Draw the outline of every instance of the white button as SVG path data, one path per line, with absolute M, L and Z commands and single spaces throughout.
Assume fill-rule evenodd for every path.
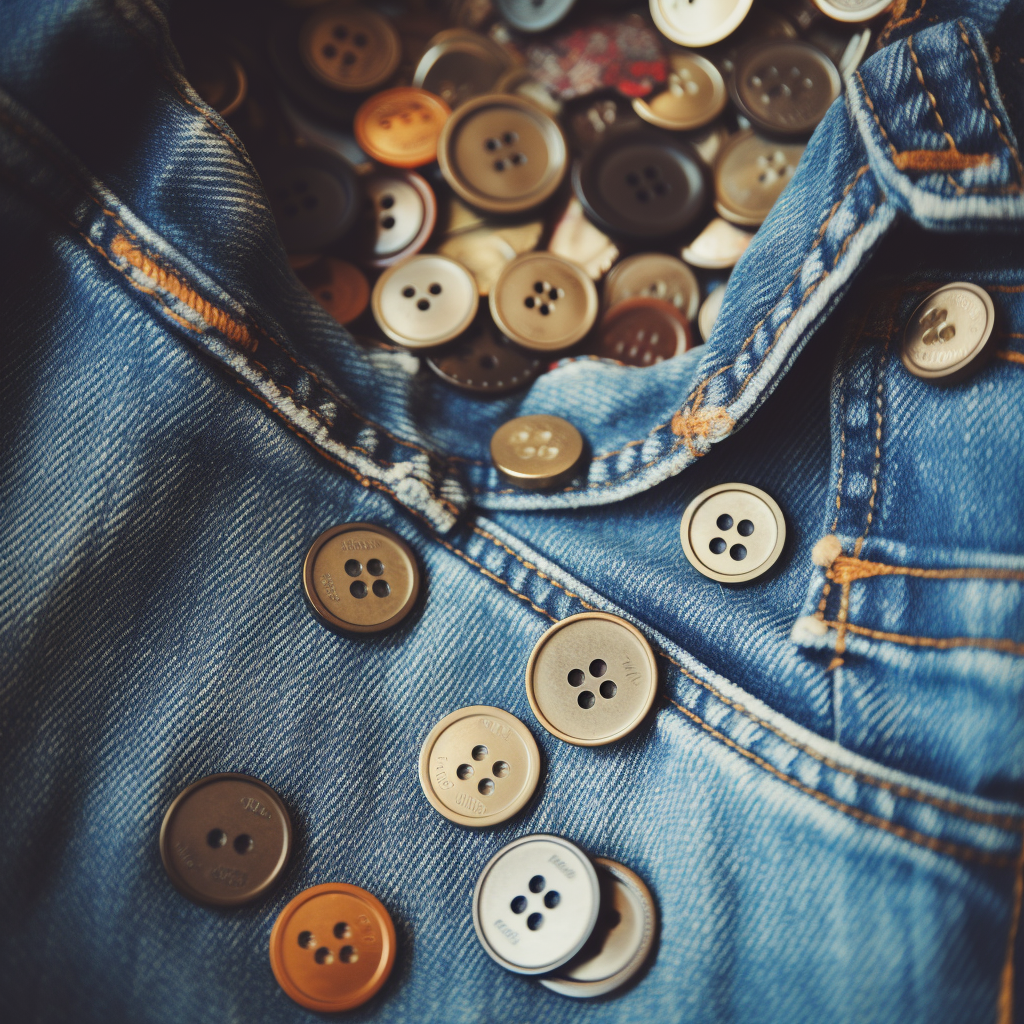
M 884 11 L 892 5 L 892 0 L 813 0 L 819 9 L 831 18 L 846 22 L 862 22 L 867 21 Z
M 968 369 L 977 369 L 992 333 L 994 322 L 994 308 L 991 298 L 982 288 L 970 283 L 956 282 L 935 291 L 916 308 L 906 327 L 901 352 L 902 362 L 909 372 L 920 378 L 938 383 L 953 383 L 965 375 Z
M 683 46 L 707 46 L 720 41 L 738 28 L 750 10 L 752 0 L 650 0 L 650 12 L 657 28 L 672 41 Z

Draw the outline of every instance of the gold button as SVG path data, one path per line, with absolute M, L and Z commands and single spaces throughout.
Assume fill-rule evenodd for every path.
M 594 352 L 598 356 L 615 359 L 628 365 L 639 367 L 650 366 L 682 353 L 692 346 L 692 333 L 688 322 L 674 306 L 662 300 L 649 297 L 635 297 L 618 303 L 606 312 L 602 319 Z
M 502 424 L 492 437 L 490 447 L 492 461 L 503 478 L 523 489 L 536 490 L 554 487 L 571 479 L 583 454 L 583 440 L 578 430 L 570 423 L 558 417 L 543 414 L 519 417 Z
M 306 556 L 303 572 L 305 594 L 318 618 L 330 628 L 362 633 L 378 632 L 392 627 L 406 617 L 415 603 L 419 590 L 419 572 L 413 553 L 404 540 L 385 528 L 368 523 L 348 523 L 328 529 L 315 540 Z
M 566 742 L 584 746 L 604 745 L 624 737 L 639 725 L 653 705 L 657 687 L 657 667 L 653 651 L 641 631 L 623 619 L 603 612 L 586 612 L 556 623 L 540 639 L 531 654 L 526 672 L 527 697 L 536 716 L 546 730 Z
M 738 28 L 751 8 L 752 0 L 650 0 L 650 13 L 657 28 L 670 40 L 682 46 L 707 46 L 720 41 Z
M 312 887 L 300 893 L 285 906 L 273 925 L 269 945 L 271 967 L 278 984 L 291 999 L 305 1008 L 321 1012 L 336 1012 L 358 1007 L 374 996 L 386 982 L 392 970 L 396 953 L 396 932 L 389 913 L 376 897 L 358 886 L 342 883 L 327 883 Z
M 721 113 L 727 100 L 726 85 L 718 68 L 704 57 L 693 53 L 675 53 L 670 56 L 668 77 L 665 89 L 648 98 L 633 99 L 633 108 L 639 116 L 660 127 L 672 130 L 692 130 L 706 125 Z
M 341 324 L 351 323 L 364 312 L 369 302 L 370 288 L 366 278 L 359 269 L 347 262 L 330 257 L 325 257 L 305 267 L 297 268 L 297 275 L 325 310 Z
M 437 202 L 433 191 L 423 177 L 412 171 L 386 168 L 375 171 L 362 182 L 366 201 L 358 238 L 359 260 L 372 268 L 385 268 L 418 253 L 427 243 L 437 221 Z
M 892 6 L 893 0 L 813 0 L 818 8 L 829 17 L 839 21 L 848 22 L 861 22 L 868 21 Z
M 614 267 L 605 279 L 603 291 L 605 308 L 609 308 L 626 299 L 640 296 L 660 299 L 670 303 L 688 320 L 692 320 L 697 314 L 700 298 L 700 287 L 693 272 L 677 258 L 662 253 L 638 253 L 624 259 Z
M 700 308 L 698 316 L 698 325 L 701 336 L 704 342 L 708 342 L 721 309 L 726 289 L 724 283 L 711 291 L 705 299 Z
M 536 741 L 523 723 L 503 709 L 474 705 L 449 714 L 433 728 L 421 748 L 419 764 L 420 783 L 429 802 L 444 817 L 458 824 L 476 827 L 496 825 L 515 815 L 531 798 L 539 781 L 540 757 Z
M 596 289 L 593 282 L 583 269 L 574 263 L 549 253 L 531 252 L 521 255 L 506 265 L 490 293 L 489 302 L 492 317 L 501 330 L 514 341 L 531 349 L 546 351 L 556 351 L 567 348 L 585 336 L 595 322 L 599 306 Z
M 803 143 L 786 143 L 769 140 L 748 130 L 738 133 L 729 140 L 720 152 L 715 168 L 715 209 L 726 220 L 744 227 L 758 227 L 767 216 L 778 197 L 791 179 L 805 148 Z
M 733 267 L 753 239 L 753 234 L 735 226 L 720 218 L 713 218 L 696 238 L 687 246 L 682 249 L 681 255 L 690 265 L 706 269 L 725 269 Z
M 978 368 L 987 354 L 987 343 L 992 335 L 995 311 L 991 298 L 982 288 L 970 283 L 956 282 L 939 289 L 927 297 L 913 312 L 905 330 L 901 353 L 902 362 L 908 371 L 917 377 L 938 383 L 954 383 L 968 372 Z
M 400 39 L 388 19 L 372 11 L 345 3 L 330 3 L 313 11 L 300 29 L 299 48 L 305 66 L 320 83 L 343 92 L 363 92 L 377 88 L 389 79 L 398 66 L 401 55 Z
M 505 49 L 487 37 L 467 29 L 454 28 L 441 31 L 432 37 L 415 70 L 412 84 L 440 96 L 453 110 L 474 97 L 494 91 L 497 81 L 512 65 L 512 59 Z
M 362 104 L 355 116 L 353 126 L 356 141 L 368 156 L 383 164 L 404 168 L 415 168 L 432 162 L 436 159 L 438 138 L 451 111 L 447 104 L 439 97 L 422 89 L 405 87 L 386 90 L 371 97 Z

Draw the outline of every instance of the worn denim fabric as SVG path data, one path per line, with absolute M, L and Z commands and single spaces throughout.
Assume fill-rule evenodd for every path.
M 353 881 L 380 896 L 399 929 L 399 961 L 382 994 L 346 1019 L 391 1022 L 1001 1022 L 1024 1019 L 1018 930 L 1024 853 L 1022 693 L 1024 546 L 1024 176 L 1016 133 L 1024 124 L 1024 2 L 900 0 L 882 40 L 818 129 L 792 182 L 735 271 L 710 344 L 642 371 L 591 359 L 567 359 L 522 394 L 488 402 L 451 391 L 407 353 L 362 349 L 318 307 L 289 270 L 258 178 L 239 140 L 183 79 L 161 9 L 144 0 L 19 0 L 3 5 L 0 50 L 0 329 L 3 341 L 0 482 L 0 1016 L 11 1021 L 291 1022 L 316 1019 L 277 988 L 266 950 L 273 918 L 297 891 L 322 881 Z M 533 831 L 553 831 L 636 869 L 656 894 L 662 926 L 651 968 L 626 992 L 588 1004 L 562 998 L 491 963 L 472 933 L 471 892 L 481 866 L 507 841 Z M 166 805 L 188 782 L 220 770 L 255 774 L 279 791 L 296 820 L 296 850 L 279 888 L 253 906 L 218 912 L 183 900 L 163 874 L 156 839 Z M 560 743 L 531 716 L 522 678 L 530 649 L 551 622 L 588 609 L 610 610 L 639 625 L 660 656 L 660 695 L 647 722 L 622 742 L 593 750 Z M 416 767 L 421 740 L 443 714 L 476 702 L 503 706 L 529 725 L 545 756 L 540 791 L 526 812 L 495 830 L 463 830 L 436 815 L 419 791 Z M 351 519 L 387 524 L 414 547 L 426 580 L 419 608 L 395 631 L 363 639 L 330 634 L 309 615 L 300 591 L 302 557 L 320 530 Z M 775 571 L 743 587 L 721 587 L 692 570 L 677 539 L 681 511 L 705 487 L 734 479 L 763 487 L 781 503 L 791 538 Z M 960 384 L 940 388 L 908 375 L 898 358 L 903 326 L 921 297 L 947 280 L 975 281 L 991 294 L 998 317 L 994 359 Z M 489 467 L 487 439 L 500 421 L 534 411 L 561 414 L 581 428 L 592 455 L 584 475 L 553 495 L 509 491 Z M 811 558 L 815 542 L 833 534 L 844 552 L 826 568 Z

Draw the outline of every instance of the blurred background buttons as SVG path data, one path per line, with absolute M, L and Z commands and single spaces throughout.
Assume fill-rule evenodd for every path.
M 369 267 L 384 268 L 416 254 L 427 244 L 437 220 L 437 202 L 433 191 L 425 179 L 413 171 L 393 169 L 378 169 L 362 180 L 365 200 L 357 245 L 360 261 Z
M 571 261 L 582 267 L 591 279 L 598 280 L 609 270 L 619 256 L 619 250 L 612 240 L 588 220 L 578 199 L 572 195 L 553 230 L 548 245 L 548 251 Z
M 358 268 L 347 262 L 331 257 L 322 257 L 308 265 L 296 269 L 297 276 L 326 311 L 341 324 L 349 324 L 364 312 L 369 302 L 370 290 L 367 279 Z
M 446 382 L 461 389 L 483 395 L 499 395 L 525 387 L 544 371 L 544 364 L 535 352 L 522 348 L 502 335 L 487 314 L 478 318 L 472 327 L 459 338 L 427 358 L 427 366 Z
M 829 17 L 843 22 L 861 22 L 868 21 L 892 6 L 893 0 L 813 0 L 818 8 Z
M 578 430 L 570 423 L 559 417 L 541 414 L 518 417 L 505 423 L 497 429 L 491 439 L 490 450 L 493 463 L 501 476 L 522 489 L 536 490 L 554 487 L 571 479 L 580 461 L 583 451 L 583 440 Z
M 247 93 L 247 76 L 241 62 L 224 50 L 211 47 L 199 47 L 182 54 L 188 78 L 200 97 L 223 117 L 228 117 L 240 107 Z
M 494 90 L 497 82 L 512 66 L 512 58 L 502 47 L 487 37 L 466 29 L 454 28 L 443 30 L 431 39 L 415 70 L 412 85 L 428 90 L 441 97 L 453 110 L 470 99 Z
M 372 96 L 362 104 L 355 116 L 353 127 L 356 140 L 367 155 L 381 163 L 399 168 L 415 168 L 432 162 L 436 159 L 438 138 L 450 113 L 448 105 L 439 97 L 422 89 L 406 87 L 390 89 Z
M 695 53 L 673 53 L 669 59 L 669 73 L 665 88 L 647 98 L 633 99 L 633 108 L 641 118 L 659 127 L 672 130 L 692 130 L 706 125 L 721 113 L 727 101 L 727 93 L 725 83 L 718 68 L 703 56 Z
M 725 145 L 719 155 L 715 168 L 715 207 L 718 213 L 727 220 L 743 227 L 759 227 L 792 177 L 805 148 L 803 143 L 779 142 L 762 137 L 748 130 L 733 136 Z
M 696 238 L 687 246 L 682 249 L 681 254 L 684 260 L 691 265 L 706 269 L 725 269 L 733 267 L 749 245 L 753 237 L 753 233 L 741 229 L 720 218 L 713 218 Z
M 597 333 L 598 340 L 592 351 L 598 356 L 617 360 L 631 366 L 640 367 L 650 366 L 682 353 L 692 346 L 691 330 L 688 323 L 674 306 L 660 299 L 645 297 L 625 299 L 607 310 L 602 319 Z
M 574 6 L 575 0 L 494 0 L 499 16 L 513 28 L 523 32 L 540 32 L 555 26 Z
M 386 82 L 398 67 L 401 51 L 398 35 L 388 19 L 370 10 L 347 3 L 329 3 L 315 9 L 304 22 L 299 34 L 299 51 L 308 70 L 317 80 L 331 88 L 346 92 L 364 92 L 377 88 Z
M 650 13 L 657 28 L 670 40 L 682 46 L 707 46 L 722 40 L 738 28 L 750 9 L 753 0 L 650 0 Z
M 700 308 L 698 316 L 698 325 L 701 336 L 705 343 L 709 341 L 716 321 L 720 312 L 726 289 L 724 284 L 713 289 L 705 299 Z
M 517 254 L 515 249 L 499 231 L 489 228 L 481 228 L 450 236 L 437 245 L 437 252 L 455 260 L 467 268 L 475 278 L 479 294 L 483 296 L 489 295 L 504 268 Z
M 972 283 L 956 282 L 935 291 L 914 310 L 905 330 L 901 353 L 902 362 L 909 372 L 922 379 L 944 383 L 953 383 L 980 366 L 987 351 L 986 346 L 992 334 L 994 322 L 994 306 L 987 292 Z
M 696 315 L 699 307 L 700 289 L 696 278 L 692 271 L 677 258 L 661 253 L 638 253 L 624 259 L 614 266 L 604 281 L 603 294 L 605 308 L 610 308 L 626 299 L 642 296 L 666 301 L 676 308 L 685 320 L 692 320 Z

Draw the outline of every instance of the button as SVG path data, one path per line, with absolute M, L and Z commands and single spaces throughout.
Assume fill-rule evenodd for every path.
M 474 891 L 472 908 L 474 928 L 485 951 L 501 966 L 516 973 L 530 975 L 547 973 L 561 966 L 578 953 L 594 930 L 600 907 L 600 888 L 593 864 L 576 845 L 559 836 L 538 834 L 519 838 L 499 851 L 483 868 Z
M 483 296 L 489 295 L 504 268 L 517 255 L 515 249 L 497 230 L 483 228 L 451 236 L 436 247 L 438 252 L 455 260 L 467 268 L 475 278 L 479 294 Z
M 556 122 L 532 103 L 517 96 L 496 94 L 477 97 L 461 105 L 446 122 L 438 144 L 437 159 L 444 178 L 455 192 L 468 203 L 490 212 L 517 213 L 537 206 L 553 194 L 564 176 L 567 157 L 566 142 Z
M 574 263 L 546 252 L 529 252 L 519 256 L 504 268 L 489 296 L 490 310 L 496 324 L 512 340 L 531 349 L 542 351 L 557 351 L 567 348 L 585 336 L 596 320 L 599 304 L 595 285 L 583 269 Z
M 475 827 L 492 826 L 509 819 L 525 806 L 532 796 L 539 780 L 540 756 L 536 741 L 523 723 L 503 709 L 474 705 L 449 714 L 433 728 L 421 748 L 419 764 L 420 783 L 429 802 L 442 816 L 458 824 Z
M 618 989 L 638 973 L 651 952 L 657 927 L 657 912 L 654 900 L 647 886 L 633 871 L 607 858 L 594 858 L 594 863 L 601 888 L 601 906 L 597 922 L 590 938 L 574 959 L 550 976 L 540 979 L 543 986 L 559 994 L 576 998 L 594 998 Z
M 356 141 L 369 157 L 383 164 L 403 168 L 415 168 L 432 162 L 436 159 L 438 138 L 451 111 L 447 104 L 439 97 L 422 89 L 407 87 L 387 90 L 370 97 L 357 111 L 353 126 Z
M 700 298 L 700 288 L 692 271 L 677 258 L 662 253 L 640 253 L 626 258 L 614 267 L 605 280 L 603 292 L 605 306 L 609 308 L 628 298 L 643 296 L 660 299 L 669 302 L 688 320 L 692 320 L 697 314 Z
M 177 795 L 164 815 L 159 842 L 162 862 L 171 881 L 181 893 L 194 902 L 218 906 L 237 906 L 262 896 L 278 880 L 287 862 L 292 846 L 292 828 L 287 809 L 275 792 L 259 780 L 243 774 L 223 773 L 201 778 Z
M 393 169 L 379 169 L 364 179 L 363 186 L 366 200 L 358 238 L 359 261 L 373 268 L 387 267 L 418 253 L 430 238 L 437 220 L 438 207 L 434 192 L 424 178 L 413 171 Z
M 522 348 L 503 336 L 491 321 L 489 315 L 479 319 L 472 328 L 448 346 L 427 358 L 427 364 L 441 379 L 461 389 L 480 394 L 504 394 L 527 386 L 544 371 L 544 364 L 536 353 Z
M 739 113 L 748 119 L 755 129 L 770 134 L 788 136 L 808 136 L 843 90 L 838 70 L 823 52 L 807 42 L 795 40 L 779 40 L 756 44 L 742 51 L 737 59 L 735 72 L 730 81 L 730 93 Z
M 327 312 L 341 324 L 351 323 L 364 312 L 369 302 L 370 288 L 366 278 L 359 269 L 347 262 L 330 257 L 323 257 L 309 266 L 296 269 L 297 276 Z
M 906 327 L 901 352 L 902 361 L 907 370 L 915 376 L 938 383 L 953 383 L 980 367 L 988 353 L 986 346 L 992 334 L 995 312 L 991 298 L 983 289 L 970 283 L 956 282 L 935 291 L 915 309 Z
M 643 119 L 659 127 L 672 130 L 692 130 L 706 125 L 721 113 L 727 101 L 727 93 L 724 80 L 718 68 L 704 57 L 694 53 L 675 53 L 670 56 L 668 77 L 665 89 L 649 98 L 633 99 L 633 108 Z
M 376 897 L 355 885 L 343 883 L 325 883 L 305 890 L 292 899 L 281 912 L 272 928 L 269 945 L 271 967 L 278 984 L 291 999 L 305 1008 L 321 1012 L 335 1012 L 358 1007 L 373 997 L 386 982 L 392 970 L 396 952 L 396 932 L 389 913 Z
M 378 88 L 393 75 L 399 64 L 401 53 L 399 37 L 388 20 L 375 12 L 345 3 L 332 3 L 315 10 L 302 25 L 299 38 L 299 50 L 306 67 L 315 78 L 326 86 L 345 92 L 363 92 Z
M 716 321 L 720 312 L 726 289 L 726 285 L 720 285 L 710 292 L 702 304 L 698 316 L 698 327 L 704 343 L 709 341 Z
M 815 4 L 823 13 L 836 20 L 847 22 L 861 22 L 868 21 L 884 11 L 892 5 L 892 0 L 814 0 Z
M 767 493 L 755 487 L 740 483 L 729 483 L 713 487 L 701 493 L 686 507 L 681 522 L 681 540 L 686 557 L 700 573 L 719 582 L 740 583 L 759 577 L 771 569 L 781 554 L 786 538 L 786 524 L 780 507 Z
M 612 235 L 642 239 L 664 237 L 683 230 L 701 214 L 707 197 L 704 166 L 693 147 L 675 135 L 645 124 L 638 124 L 605 135 L 582 159 L 574 162 L 572 178 L 573 189 L 591 220 L 602 230 Z
M 543 728 L 564 741 L 583 746 L 603 745 L 620 739 L 637 727 L 652 707 L 657 687 L 657 667 L 652 649 L 639 629 L 618 617 L 601 612 L 589 612 L 567 618 L 551 627 L 539 640 L 530 657 L 526 672 L 527 699 Z
M 201 98 L 221 116 L 227 118 L 240 107 L 247 93 L 247 77 L 243 66 L 237 59 L 222 51 L 204 47 L 189 55 L 185 62 L 189 80 Z
M 494 91 L 498 79 L 512 66 L 512 59 L 502 47 L 487 37 L 469 30 L 456 28 L 442 31 L 432 38 L 415 71 L 412 84 L 440 96 L 453 110 L 472 98 Z
M 572 478 L 583 453 L 583 440 L 578 430 L 570 423 L 558 417 L 542 414 L 519 417 L 505 423 L 497 429 L 491 439 L 490 450 L 493 463 L 503 478 L 521 488 L 529 490 L 539 490 L 557 486 Z
M 656 27 L 670 40 L 682 46 L 707 46 L 722 40 L 738 28 L 750 9 L 753 0 L 650 0 L 650 12 Z
M 387 269 L 375 283 L 371 300 L 374 317 L 380 327 L 392 340 L 411 348 L 427 348 L 439 345 L 455 337 L 468 328 L 476 315 L 479 299 L 477 285 L 469 271 L 454 260 L 435 254 L 425 254 L 412 257 Z
M 791 179 L 805 148 L 804 143 L 788 143 L 769 140 L 748 130 L 735 134 L 723 148 L 715 165 L 715 208 L 720 215 L 731 222 L 744 227 L 758 227 L 767 216 L 775 202 Z
M 837 68 L 841 77 L 845 81 L 859 65 L 865 56 L 871 39 L 871 32 L 869 28 L 859 28 L 829 20 L 820 18 L 806 32 L 806 39 L 825 53 Z
M 681 255 L 689 264 L 706 269 L 724 269 L 733 267 L 753 239 L 753 234 L 736 227 L 721 218 L 713 218 L 693 242 L 682 250 Z
M 554 26 L 565 17 L 574 5 L 575 0 L 494 0 L 499 16 L 513 28 L 525 32 L 541 32 Z
M 599 340 L 594 350 L 596 355 L 617 360 L 631 366 L 639 367 L 650 366 L 682 353 L 692 346 L 692 334 L 688 323 L 674 305 L 656 298 L 638 297 L 619 302 L 605 313 L 598 332 Z
M 397 535 L 380 526 L 358 522 L 339 525 L 327 530 L 315 540 L 306 556 L 303 571 L 304 592 L 314 612 L 324 625 L 349 632 L 368 633 L 385 630 L 397 624 L 408 615 L 418 596 L 420 580 L 418 567 L 410 547 Z

